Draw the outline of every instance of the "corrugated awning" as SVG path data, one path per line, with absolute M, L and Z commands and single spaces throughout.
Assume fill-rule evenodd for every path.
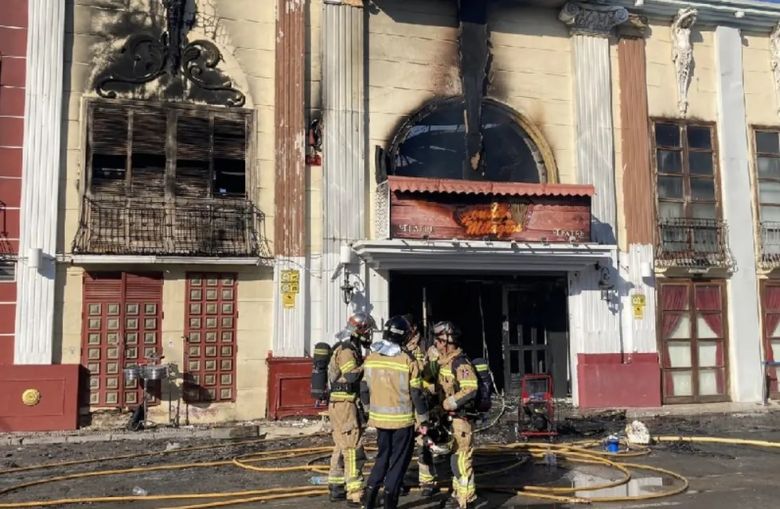
M 388 176 L 389 190 L 414 193 L 436 193 L 515 196 L 558 196 L 589 197 L 593 195 L 595 191 L 593 185 L 516 183 L 504 182 L 493 182 L 427 178 L 415 177 Z

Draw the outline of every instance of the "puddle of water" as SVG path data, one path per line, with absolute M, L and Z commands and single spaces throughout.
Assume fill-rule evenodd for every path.
M 637 496 L 665 491 L 675 483 L 671 478 L 650 476 L 648 477 L 633 477 L 629 482 L 622 485 L 595 491 L 577 491 L 575 496 L 586 497 Z M 573 488 L 602 484 L 612 479 L 600 476 L 592 472 L 575 470 L 570 472 L 565 476 L 571 483 Z

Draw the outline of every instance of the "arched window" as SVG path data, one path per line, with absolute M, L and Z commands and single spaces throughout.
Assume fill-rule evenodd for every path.
M 467 162 L 465 115 L 465 104 L 462 96 L 431 103 L 408 120 L 397 133 L 390 150 L 389 174 L 401 176 L 515 182 L 542 183 L 555 180 L 550 178 L 553 168 L 548 168 L 543 155 L 533 137 L 521 124 L 521 117 L 504 105 L 489 99 L 483 99 L 481 131 L 483 139 L 483 160 L 478 170 L 472 170 Z

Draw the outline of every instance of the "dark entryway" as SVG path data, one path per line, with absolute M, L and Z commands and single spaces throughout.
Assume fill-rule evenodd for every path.
M 519 393 L 521 375 L 528 373 L 550 373 L 555 381 L 555 397 L 568 397 L 570 393 L 570 381 L 566 278 L 563 274 L 537 276 L 526 275 L 500 276 L 465 274 L 429 275 L 393 272 L 390 281 L 390 314 L 413 313 L 419 320 L 428 339 L 432 324 L 440 320 L 452 320 L 463 330 L 464 348 L 470 357 L 487 357 L 498 388 L 509 394 Z

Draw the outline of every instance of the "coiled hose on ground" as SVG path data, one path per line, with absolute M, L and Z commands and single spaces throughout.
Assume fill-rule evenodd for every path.
M 601 446 L 601 442 L 592 440 L 557 444 L 519 443 L 486 445 L 475 450 L 475 455 L 484 456 L 527 454 L 538 461 L 552 452 L 560 462 L 604 466 L 621 473 L 618 479 L 594 485 L 574 488 L 539 485 L 507 486 L 479 482 L 479 489 L 494 491 L 570 504 L 581 504 L 611 502 L 626 502 L 666 497 L 684 492 L 689 485 L 686 478 L 672 471 L 647 465 L 625 462 L 621 459 L 647 455 L 651 452 L 649 448 L 632 448 L 615 454 L 594 449 Z M 0 490 L 0 495 L 39 485 L 76 479 L 168 470 L 203 469 L 230 465 L 260 473 L 277 473 L 303 471 L 327 473 L 327 466 L 314 463 L 319 458 L 326 457 L 332 448 L 325 446 L 267 450 L 220 461 L 185 463 L 174 463 L 150 466 L 75 473 L 30 481 Z M 162 495 L 89 497 L 5 503 L 0 503 L 0 509 L 50 506 L 92 503 L 117 503 L 137 501 L 206 501 L 194 504 L 166 506 L 166 509 L 203 509 L 294 498 L 327 495 L 327 487 L 304 485 L 229 492 L 195 493 L 183 493 Z M 171 456 L 176 454 L 254 444 L 266 444 L 291 438 L 286 437 L 279 439 L 256 439 L 230 443 L 84 460 L 61 462 L 0 470 L 0 475 L 5 475 L 152 456 Z M 620 486 L 630 481 L 632 470 L 653 472 L 677 480 L 676 486 L 666 491 L 633 496 L 586 497 L 581 494 Z M 780 448 L 780 442 L 710 437 L 662 436 L 654 438 L 658 442 L 685 442 L 712 443 L 772 448 Z M 520 465 L 524 461 L 517 461 L 500 469 L 479 472 L 476 478 L 486 478 Z M 307 461 L 291 466 L 269 466 L 268 463 L 298 458 Z

